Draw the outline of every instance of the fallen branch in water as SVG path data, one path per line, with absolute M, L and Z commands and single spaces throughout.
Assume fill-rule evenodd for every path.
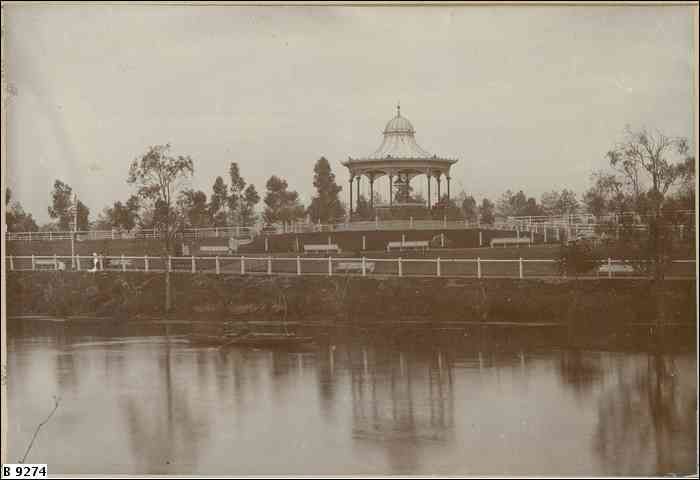
M 51 418 L 57 409 L 60 402 L 60 398 L 53 396 L 54 402 L 54 407 L 45 420 L 40 423 L 37 427 L 31 440 L 24 455 L 17 463 L 24 463 L 29 453 L 40 430 Z

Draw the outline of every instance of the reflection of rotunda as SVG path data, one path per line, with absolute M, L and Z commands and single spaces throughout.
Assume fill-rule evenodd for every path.
M 410 197 L 410 181 L 418 175 L 425 175 L 427 179 L 427 204 L 428 208 L 442 199 L 441 188 L 441 179 L 445 176 L 447 187 L 447 201 L 450 197 L 450 167 L 459 160 L 439 157 L 428 152 L 419 146 L 415 139 L 415 131 L 410 121 L 401 115 L 400 106 L 397 106 L 397 115 L 388 122 L 383 133 L 384 139 L 379 148 L 369 156 L 360 158 L 349 157 L 347 161 L 342 163 L 350 172 L 350 211 L 353 212 L 353 195 L 352 182 L 356 179 L 356 193 L 359 200 L 361 176 L 365 176 L 369 180 L 370 192 L 370 208 L 374 208 L 374 181 L 386 175 L 389 181 L 389 207 L 416 206 Z M 437 183 L 437 202 L 432 202 L 431 185 L 433 177 Z

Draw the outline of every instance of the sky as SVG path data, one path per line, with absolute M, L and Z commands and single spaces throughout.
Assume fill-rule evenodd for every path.
M 49 221 L 47 210 L 55 178 L 70 184 L 95 217 L 103 208 L 134 193 L 126 181 L 129 164 L 152 145 L 170 143 L 174 154 L 192 156 L 196 169 L 190 186 L 209 193 L 217 175 L 226 176 L 230 162 L 238 162 L 243 177 L 262 193 L 270 175 L 283 176 L 307 204 L 313 194 L 313 164 L 321 156 L 328 158 L 347 201 L 348 172 L 339 162 L 371 153 L 380 145 L 385 124 L 395 115 L 397 102 L 416 130 L 417 143 L 436 155 L 460 158 L 451 171 L 453 196 L 460 192 L 496 200 L 507 188 L 539 198 L 544 192 L 569 188 L 581 193 L 588 187 L 591 172 L 606 167 L 605 154 L 622 135 L 626 125 L 656 129 L 672 136 L 693 137 L 695 60 L 692 6 L 418 6 L 388 7 L 352 6 L 281 6 L 101 4 L 7 4 L 3 4 L 5 77 L 10 94 L 6 102 L 7 182 L 17 200 L 40 222 Z M 418 178 L 413 183 L 418 193 L 428 189 Z

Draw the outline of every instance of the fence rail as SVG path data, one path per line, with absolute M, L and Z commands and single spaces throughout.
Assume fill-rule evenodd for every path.
M 157 257 L 153 256 L 106 256 L 102 257 L 84 256 L 55 256 L 6 256 L 6 264 L 9 271 L 89 271 L 126 272 L 173 272 L 214 274 L 269 275 L 329 275 L 395 276 L 490 278 L 563 278 L 555 259 L 522 259 L 452 258 L 378 258 L 330 256 L 326 257 L 224 256 Z M 647 274 L 638 270 L 638 262 L 608 258 L 581 276 L 607 278 L 647 278 Z M 671 278 L 695 278 L 695 260 L 673 260 L 667 276 Z
M 164 236 L 157 229 L 126 230 L 113 230 L 57 231 L 35 232 L 6 232 L 6 240 L 15 241 L 46 241 L 69 240 L 74 236 L 76 240 L 123 240 L 146 239 L 159 239 Z M 184 230 L 178 234 L 185 239 L 218 238 L 222 237 L 251 238 L 258 232 L 252 227 L 220 227 L 190 228 Z
M 258 235 L 272 235 L 302 233 L 385 230 L 393 231 L 426 230 L 449 230 L 482 229 L 516 231 L 543 234 L 549 233 L 550 238 L 574 238 L 582 234 L 604 231 L 619 236 L 620 228 L 644 231 L 648 228 L 646 224 L 638 222 L 626 223 L 608 222 L 606 218 L 589 215 L 570 215 L 568 216 L 533 217 L 510 217 L 506 220 L 488 224 L 463 220 L 450 220 L 446 217 L 435 220 L 421 220 L 410 218 L 406 220 L 387 220 L 359 221 L 331 224 L 298 223 L 269 225 L 260 227 L 246 227 L 242 226 L 220 227 L 188 228 L 179 233 L 180 237 L 187 240 L 223 237 L 231 237 L 251 239 Z M 38 241 L 69 240 L 74 236 L 78 240 L 158 239 L 162 237 L 161 232 L 155 229 L 138 229 L 129 231 L 115 230 L 106 230 L 27 232 L 6 232 L 6 239 L 10 241 Z M 672 226 L 679 230 L 682 238 L 688 226 L 681 224 Z M 684 214 L 691 215 L 695 212 L 684 212 Z

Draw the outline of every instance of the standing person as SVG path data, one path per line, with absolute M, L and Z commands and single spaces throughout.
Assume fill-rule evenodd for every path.
M 94 273 L 95 272 L 98 270 L 99 264 L 99 260 L 98 256 L 96 252 L 93 252 L 93 266 L 89 271 Z

